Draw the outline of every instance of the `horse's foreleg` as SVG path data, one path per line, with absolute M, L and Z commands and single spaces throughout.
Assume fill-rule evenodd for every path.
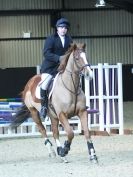
M 87 111 L 81 111 L 79 114 L 79 116 L 81 123 L 82 128 L 84 132 L 85 137 L 87 141 L 90 141 L 91 137 L 90 130 L 89 132 L 88 125 L 88 116 Z
M 44 126 L 42 123 L 41 119 L 40 118 L 39 113 L 35 108 L 31 108 L 28 110 L 30 110 L 32 117 L 37 126 L 39 131 L 44 139 L 45 139 L 44 143 L 48 150 L 49 154 L 49 156 L 55 156 L 55 153 L 53 149 L 51 141 L 48 139 L 45 127 Z
M 63 149 L 61 151 L 61 155 L 63 156 L 67 155 L 69 150 L 70 150 L 71 143 L 73 138 L 74 138 L 74 134 L 71 126 L 70 125 L 66 115 L 62 112 L 61 114 L 60 112 L 59 119 L 61 123 L 64 128 L 64 130 L 65 130 L 67 134 L 68 140 L 65 141 Z
M 58 128 L 59 122 L 58 118 L 51 118 L 51 126 L 53 134 L 54 139 L 57 140 L 55 139 L 59 139 L 59 132 Z
M 66 131 L 68 138 L 68 142 L 71 143 L 73 138 L 74 138 L 74 133 L 71 126 L 70 126 L 67 116 L 62 112 L 61 114 L 60 112 L 59 119 L 61 123 L 64 128 L 65 132 Z
M 81 125 L 83 129 L 85 137 L 87 141 L 87 145 L 90 157 L 91 162 L 93 159 L 96 163 L 97 161 L 97 156 L 96 155 L 94 146 L 92 141 L 90 132 L 88 128 L 88 115 L 87 111 L 83 111 L 79 113 L 79 117 L 81 122 Z
M 51 118 L 51 124 L 53 135 L 54 138 L 57 146 L 57 154 L 60 155 L 61 155 L 61 148 L 62 150 L 61 144 L 59 138 L 59 129 L 58 131 L 59 119 L 57 118 Z

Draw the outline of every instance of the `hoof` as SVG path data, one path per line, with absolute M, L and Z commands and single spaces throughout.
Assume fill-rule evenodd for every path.
M 67 141 L 65 141 L 63 150 L 65 155 L 67 155 L 70 150 L 71 143 Z
M 56 157 L 56 153 L 52 147 L 51 148 L 51 152 L 49 154 L 50 159 L 51 158 L 55 158 Z
M 46 139 L 44 143 L 48 151 L 49 155 L 49 157 L 55 157 L 56 155 L 56 153 L 50 140 L 48 139 Z
M 60 145 L 60 147 L 57 147 L 57 154 L 62 157 L 65 157 L 66 153 L 65 154 L 64 147 L 63 149 Z
M 61 159 L 64 163 L 68 163 L 68 159 L 67 161 L 66 157 L 61 157 Z
M 92 156 L 90 156 L 90 161 L 96 164 L 98 164 L 98 159 L 96 155 Z
M 80 132 L 79 135 L 84 135 L 84 130 L 81 130 L 81 134 Z

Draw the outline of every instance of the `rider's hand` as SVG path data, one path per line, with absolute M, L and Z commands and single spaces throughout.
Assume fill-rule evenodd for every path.
M 60 63 L 64 58 L 64 54 L 63 56 L 60 56 L 59 59 Z
M 67 54 L 60 56 L 59 59 L 60 63 L 63 59 L 65 60 L 67 58 L 68 54 Z

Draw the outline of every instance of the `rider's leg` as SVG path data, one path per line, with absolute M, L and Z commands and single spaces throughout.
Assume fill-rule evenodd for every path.
M 48 104 L 48 100 L 47 91 L 48 85 L 52 78 L 52 75 L 45 73 L 44 72 L 41 76 L 41 87 L 40 91 L 41 99 L 41 112 L 40 113 L 43 118 L 45 118 L 47 114 Z

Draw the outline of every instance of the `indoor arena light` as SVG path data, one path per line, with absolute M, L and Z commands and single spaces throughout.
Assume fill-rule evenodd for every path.
M 95 6 L 97 7 L 101 7 L 105 6 L 105 1 L 103 0 L 97 0 Z

